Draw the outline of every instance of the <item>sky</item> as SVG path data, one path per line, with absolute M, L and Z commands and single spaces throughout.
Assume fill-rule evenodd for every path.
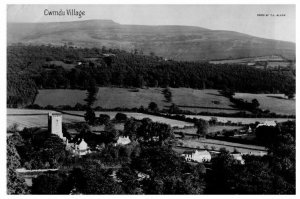
M 71 21 L 95 19 L 109 19 L 121 24 L 152 25 L 180 25 L 197 26 L 214 30 L 226 30 L 235 31 L 259 37 L 294 42 L 296 41 L 296 5 L 204 5 L 130 5 L 125 5 L 8 5 L 7 10 L 7 22 L 52 22 Z M 45 9 L 59 11 L 69 9 L 73 9 L 85 11 L 85 15 L 81 18 L 70 16 L 44 16 Z M 258 14 L 269 14 L 269 16 L 258 16 Z M 271 13 L 275 16 L 270 16 Z M 276 16 L 277 15 L 285 15 L 283 16 Z

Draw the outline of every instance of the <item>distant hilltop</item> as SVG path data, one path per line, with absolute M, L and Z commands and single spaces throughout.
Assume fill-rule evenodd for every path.
M 135 25 L 125 25 L 119 24 L 111 20 L 87 20 L 83 21 L 61 22 L 35 23 L 8 23 L 7 38 L 8 44 L 17 43 L 22 43 L 36 45 L 44 44 L 61 45 L 67 43 L 71 43 L 77 46 L 89 48 L 106 46 L 108 48 L 116 48 L 130 51 L 135 49 L 144 54 L 154 54 L 168 59 L 190 61 L 194 61 L 224 59 L 231 59 L 272 55 L 280 55 L 288 59 L 295 59 L 295 43 L 268 39 L 260 38 L 232 31 L 218 30 L 213 30 L 192 26 L 163 25 L 157 26 Z

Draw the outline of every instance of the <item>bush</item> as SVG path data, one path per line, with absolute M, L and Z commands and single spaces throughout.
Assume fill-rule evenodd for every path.
M 100 114 L 98 118 L 98 121 L 100 125 L 105 124 L 107 124 L 110 120 L 110 116 L 106 114 Z
M 154 102 L 150 102 L 148 106 L 149 109 L 153 112 L 155 112 L 159 110 L 158 107 L 158 105 Z
M 123 122 L 127 120 L 127 115 L 123 113 L 117 113 L 115 117 L 115 120 L 121 122 Z

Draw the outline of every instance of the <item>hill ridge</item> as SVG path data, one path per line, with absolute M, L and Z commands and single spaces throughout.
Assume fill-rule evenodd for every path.
M 109 48 L 117 48 L 129 51 L 136 49 L 146 54 L 153 52 L 157 55 L 170 59 L 188 61 L 195 61 L 232 58 L 261 56 L 278 54 L 289 59 L 295 59 L 295 43 L 277 40 L 261 38 L 243 33 L 227 30 L 213 30 L 195 26 L 169 25 L 139 25 L 121 24 L 109 19 L 94 19 L 90 20 L 86 20 L 62 22 L 18 23 L 7 23 L 7 37 L 8 44 L 21 42 L 34 45 L 43 44 L 63 45 L 67 42 L 71 42 L 76 46 L 92 48 L 105 46 Z

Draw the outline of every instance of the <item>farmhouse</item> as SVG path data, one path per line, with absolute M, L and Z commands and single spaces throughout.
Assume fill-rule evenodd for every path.
M 82 139 L 78 141 L 73 143 L 69 143 L 69 145 L 75 155 L 77 155 L 82 156 L 87 154 L 90 153 L 89 147 L 88 146 L 86 142 Z
M 117 144 L 120 145 L 125 145 L 130 143 L 131 142 L 128 136 L 119 136 L 118 141 L 117 139 Z
M 278 124 L 274 121 L 266 121 L 263 123 L 258 124 L 256 128 L 260 127 L 261 126 L 273 126 L 274 127 Z
M 245 164 L 245 162 L 243 158 L 241 153 L 232 153 L 231 155 L 234 159 L 238 161 L 242 164 Z
M 211 154 L 206 150 L 201 151 L 197 150 L 186 150 L 188 151 L 184 151 L 182 155 L 183 156 L 185 157 L 186 161 L 195 161 L 200 163 L 205 162 L 210 162 L 211 158 Z

